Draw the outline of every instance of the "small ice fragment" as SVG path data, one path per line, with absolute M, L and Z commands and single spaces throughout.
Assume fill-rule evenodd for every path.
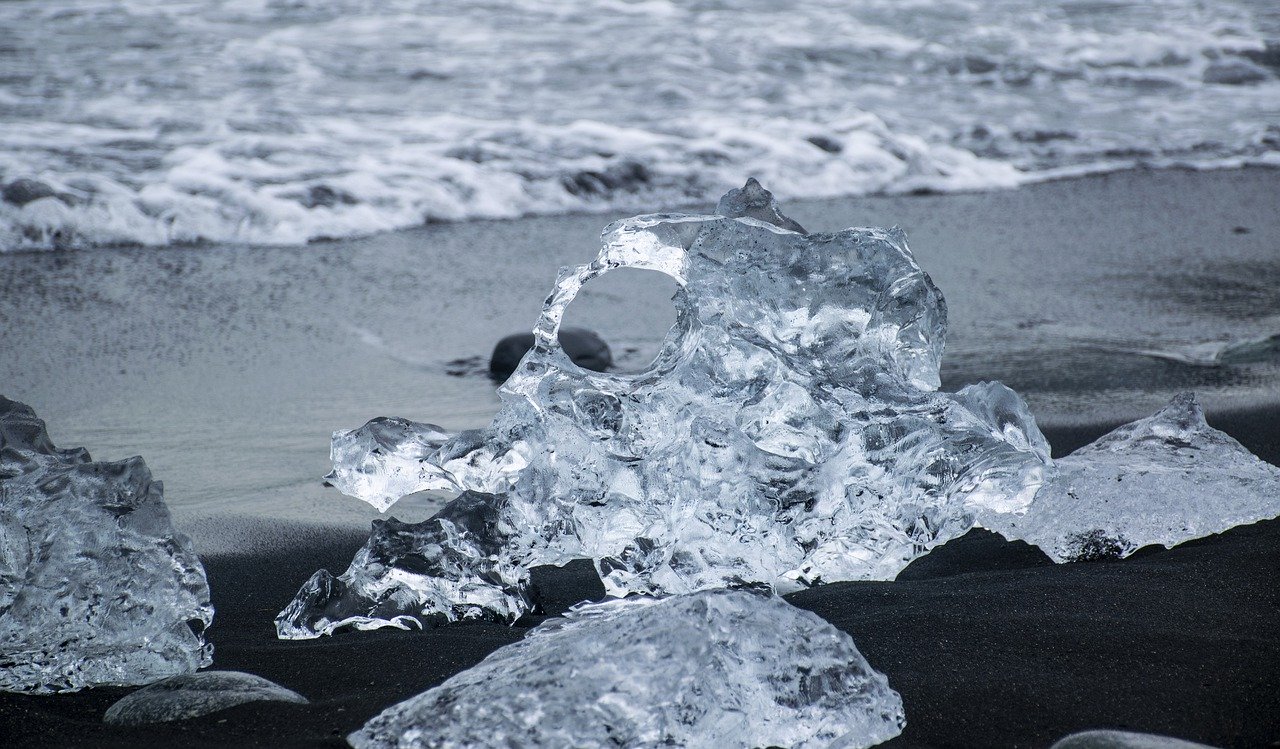
M 592 558 L 609 595 L 682 593 L 755 582 L 786 590 L 836 580 L 891 579 L 913 559 L 971 528 L 978 513 L 1020 513 L 1052 470 L 1047 447 L 1022 399 L 999 383 L 976 384 L 954 394 L 936 392 L 947 317 L 943 296 L 916 263 L 900 230 L 848 229 L 830 234 L 804 234 L 778 227 L 789 222 L 757 182 L 722 200 L 723 215 L 648 215 L 608 226 L 596 261 L 563 271 L 535 329 L 535 345 L 499 392 L 504 405 L 488 428 L 455 434 L 400 419 L 375 419 L 359 429 L 334 434 L 332 484 L 384 510 L 403 495 L 427 489 L 493 494 L 496 535 L 482 545 L 494 554 L 458 554 L 450 539 L 418 534 L 414 555 L 470 566 L 469 573 L 449 572 L 438 587 L 415 575 L 393 593 L 351 615 L 390 623 L 430 613 L 424 606 L 461 579 L 487 581 L 496 617 L 519 614 L 509 570 Z M 563 313 L 584 283 L 622 266 L 659 271 L 676 280 L 677 323 L 650 369 L 635 375 L 588 372 L 573 364 L 556 339 Z M 351 598 L 324 572 L 311 580 L 285 614 L 293 637 L 322 631 L 338 618 L 323 610 L 330 600 Z M 343 580 L 382 580 L 382 561 L 357 558 Z M 453 618 L 455 602 L 470 607 L 482 598 L 471 585 L 465 599 L 434 602 L 435 612 Z
M 134 725 L 182 720 L 202 716 L 249 702 L 272 701 L 306 704 L 308 700 L 297 693 L 256 675 L 233 671 L 210 671 L 171 677 L 133 692 L 113 704 L 104 714 L 104 723 L 120 725 Z
M 0 397 L 0 690 L 33 693 L 65 692 L 98 685 L 141 685 L 210 665 L 212 646 L 204 642 L 203 631 L 212 622 L 213 610 L 204 570 L 187 537 L 173 530 L 161 487 L 140 457 L 117 462 L 94 462 L 83 448 L 59 450 L 52 444 L 44 424 L 28 406 Z
M 810 612 L 803 611 L 774 596 L 747 590 L 717 590 L 664 599 L 632 598 L 576 607 L 564 618 L 550 620 L 533 629 L 523 641 L 500 648 L 476 666 L 374 717 L 347 740 L 358 749 L 413 746 L 498 747 L 505 749 L 558 749 L 562 747 L 612 747 L 701 746 L 732 747 L 870 747 L 898 735 L 906 723 L 901 698 L 859 653 L 851 638 Z
M 349 626 L 360 630 L 391 626 L 406 629 L 422 626 L 422 621 L 443 616 L 446 620 L 489 618 L 513 619 L 530 607 L 527 595 L 528 570 L 508 563 L 499 552 L 509 530 L 501 527 L 501 501 L 492 496 L 467 491 L 430 519 L 418 524 L 405 524 L 393 518 L 374 521 L 371 537 L 342 576 L 336 578 L 326 570 L 318 570 L 275 621 L 280 639 L 310 639 Z
M 755 178 L 749 178 L 744 187 L 731 190 L 720 199 L 716 209 L 716 214 L 732 218 L 748 217 L 802 234 L 808 234 L 798 223 L 781 213 L 771 192 L 762 187 Z
M 1092 730 L 1069 735 L 1054 743 L 1049 749 L 1214 749 L 1211 746 L 1159 735 L 1111 730 Z
M 1057 562 L 1126 557 L 1143 546 L 1158 544 L 1168 547 L 1245 524 L 1280 516 L 1280 469 L 1257 458 L 1228 435 L 1209 426 L 1193 393 L 1182 393 L 1155 415 L 1120 427 L 1055 463 L 1059 474 L 1041 490 L 1024 516 L 1005 514 L 983 519 L 983 525 L 1012 539 L 1021 539 L 1039 546 Z

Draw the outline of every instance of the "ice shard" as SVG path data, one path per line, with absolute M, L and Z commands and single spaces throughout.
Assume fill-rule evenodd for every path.
M 756 591 L 716 590 L 663 599 L 633 598 L 581 606 L 532 630 L 523 641 L 496 650 L 480 664 L 419 695 L 382 712 L 347 739 L 357 749 L 400 747 L 502 747 L 509 749 L 622 746 L 811 747 L 870 747 L 899 734 L 906 722 L 900 697 L 858 652 L 851 638 L 810 612 L 798 610 L 775 596 Z
M 360 629 L 394 626 L 402 628 L 419 627 L 421 619 L 513 619 L 530 607 L 526 592 L 528 571 L 511 563 L 501 547 L 512 531 L 501 528 L 501 507 L 494 496 L 468 492 L 451 502 L 442 512 L 420 524 L 405 524 L 394 519 L 374 521 L 371 536 L 344 574 L 336 578 L 326 570 L 317 571 L 275 622 L 281 639 L 305 639 L 349 626 Z
M 181 720 L 209 714 L 250 702 L 271 701 L 304 704 L 309 701 L 297 693 L 256 675 L 233 671 L 207 671 L 198 673 L 174 676 L 131 693 L 112 705 L 103 716 L 104 722 L 117 725 L 134 725 Z
M 1154 415 L 1122 426 L 1057 462 L 1058 475 L 1041 490 L 1026 515 L 997 515 L 981 523 L 1005 536 L 1036 544 L 1057 562 L 1124 557 L 1144 546 L 1159 544 L 1168 547 L 1240 525 L 1280 516 L 1280 469 L 1257 458 L 1230 436 L 1209 426 L 1194 393 L 1183 393 Z
M 398 419 L 375 419 L 360 429 L 334 434 L 332 483 L 383 510 L 406 494 L 427 489 L 492 494 L 504 534 L 494 558 L 478 559 L 474 577 L 484 578 L 489 570 L 593 559 L 609 593 L 673 594 L 750 582 L 788 589 L 834 580 L 891 579 L 915 557 L 971 528 L 976 514 L 1024 510 L 1051 468 L 1046 445 L 1020 397 L 1001 385 L 987 382 L 952 394 L 936 392 L 947 318 L 943 296 L 916 263 L 900 231 L 864 228 L 809 235 L 780 213 L 768 192 L 753 182 L 723 199 L 719 215 L 659 214 L 625 219 L 606 228 L 599 257 L 587 265 L 563 270 L 535 328 L 535 346 L 499 391 L 504 404 L 488 429 L 451 434 L 437 427 Z M 576 367 L 556 342 L 562 314 L 583 285 L 617 267 L 659 271 L 676 280 L 676 323 L 651 367 L 637 374 L 597 373 Z M 420 614 L 423 580 L 396 577 L 394 599 L 412 601 L 412 614 Z M 520 606 L 505 578 L 494 586 L 505 593 L 499 614 Z M 423 558 L 457 555 L 434 542 L 424 536 Z M 294 612 L 293 621 L 333 621 L 327 614 Z M 352 569 L 349 578 L 382 575 Z
M 0 397 L 0 690 L 44 694 L 100 685 L 141 685 L 210 665 L 212 648 L 201 635 L 213 618 L 205 572 L 188 539 L 173 530 L 160 483 L 154 480 L 141 457 L 115 462 L 94 462 L 83 448 L 60 450 L 52 444 L 44 424 L 28 406 Z

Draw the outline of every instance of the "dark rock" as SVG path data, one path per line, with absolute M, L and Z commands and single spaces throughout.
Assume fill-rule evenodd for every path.
M 33 201 L 47 197 L 56 197 L 55 189 L 44 183 L 36 180 L 25 178 L 19 178 L 4 185 L 0 194 L 6 202 L 19 206 L 23 206 Z
M 1243 59 L 1228 59 L 1214 62 L 1207 67 L 1203 75 L 1204 82 L 1213 84 L 1236 85 L 1244 85 L 1262 82 L 1269 77 L 1267 71 L 1258 65 Z
M 1238 53 L 1243 57 L 1258 65 L 1269 68 L 1275 71 L 1280 71 L 1280 42 L 1269 41 L 1265 42 L 1263 50 L 1246 50 Z
M 442 81 L 449 80 L 452 76 L 446 73 L 423 68 L 412 71 L 408 74 L 408 78 L 413 81 L 427 80 Z
M 636 161 L 625 161 L 612 165 L 602 171 L 584 170 L 562 178 L 562 183 L 567 191 L 580 197 L 601 196 L 617 192 L 633 192 L 649 184 L 652 176 L 647 167 Z
M 1042 144 L 1051 142 L 1057 140 L 1077 140 L 1077 134 L 1064 130 L 1019 130 L 1012 133 L 1012 137 L 1018 142 L 1036 144 Z
M 807 141 L 820 149 L 829 153 L 838 154 L 843 150 L 842 144 L 834 138 L 823 135 L 815 135 L 806 138 Z
M 309 188 L 308 194 L 300 200 L 301 204 L 308 208 L 327 207 L 332 207 L 339 204 L 348 205 L 358 204 L 359 200 L 345 191 L 338 190 L 326 185 L 315 185 Z
M 998 62 L 985 57 L 974 55 L 966 55 L 963 62 L 964 68 L 969 73 L 981 75 L 995 71 L 998 67 Z
M 749 217 L 798 233 L 807 234 L 803 227 L 780 212 L 771 192 L 762 187 L 753 176 L 748 179 L 744 187 L 728 191 L 721 199 L 716 208 L 716 214 L 732 218 Z
M 612 363 L 612 355 L 608 346 L 595 332 L 582 328 L 569 327 L 559 330 L 559 341 L 562 348 L 574 363 L 583 368 L 595 371 L 605 371 Z M 505 380 L 516 368 L 526 352 L 534 346 L 534 337 L 532 333 L 508 335 L 497 343 L 491 356 L 489 367 L 491 376 Z

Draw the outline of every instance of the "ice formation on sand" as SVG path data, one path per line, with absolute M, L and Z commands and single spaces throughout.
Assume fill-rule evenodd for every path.
M 663 599 L 633 598 L 581 606 L 532 630 L 523 641 L 496 650 L 480 664 L 415 697 L 385 710 L 347 739 L 358 749 L 389 747 L 502 747 L 507 748 L 708 746 L 727 747 L 869 747 L 898 735 L 905 724 L 902 702 L 885 677 L 870 667 L 849 637 L 812 613 L 794 608 L 778 597 L 746 590 L 718 590 Z
M 115 462 L 93 462 L 84 448 L 60 450 L 52 444 L 44 424 L 28 406 L 0 397 L 0 690 L 35 693 L 71 691 L 94 685 L 137 685 L 196 670 L 211 663 L 212 646 L 204 642 L 201 634 L 213 616 L 205 573 L 187 538 L 172 529 L 160 482 L 154 481 L 141 457 Z
M 536 345 L 499 391 L 504 405 L 489 428 L 456 434 L 400 419 L 375 419 L 359 430 L 334 434 L 332 483 L 383 510 L 408 493 L 433 489 L 491 494 L 497 558 L 473 555 L 472 540 L 441 519 L 438 535 L 420 535 L 419 561 L 384 576 L 382 567 L 348 571 L 346 578 L 374 578 L 396 588 L 382 599 L 406 604 L 398 614 L 456 614 L 453 605 L 423 607 L 436 559 L 475 560 L 470 579 L 487 579 L 506 600 L 489 609 L 500 616 L 524 607 L 517 593 L 530 566 L 592 558 L 609 594 L 671 594 L 756 582 L 787 589 L 834 580 L 891 579 L 915 557 L 971 528 L 976 514 L 1022 511 L 1050 470 L 1047 445 L 1019 396 L 1001 385 L 987 382 L 952 394 L 936 392 L 946 321 L 943 296 L 914 260 L 900 231 L 867 228 L 808 235 L 778 211 L 768 192 L 752 181 L 720 202 L 727 215 L 644 215 L 608 226 L 596 261 L 563 271 L 535 329 Z M 562 315 L 585 282 L 623 267 L 659 271 L 676 280 L 677 321 L 650 369 L 637 374 L 594 373 L 575 367 L 556 341 Z M 406 624 L 381 605 L 383 624 Z M 308 612 L 296 621 L 332 619 Z
M 346 573 L 336 578 L 324 569 L 317 571 L 276 621 L 278 635 L 284 639 L 305 639 L 349 625 L 361 630 L 390 625 L 407 627 L 419 625 L 411 613 L 442 614 L 448 619 L 500 618 L 513 620 L 529 606 L 520 582 L 525 576 L 502 554 L 502 542 L 506 535 L 499 527 L 500 514 L 492 496 L 467 492 L 456 499 L 434 517 L 420 524 L 404 524 L 395 519 L 374 521 L 370 539 L 356 555 Z
M 250 702 L 274 701 L 304 704 L 309 701 L 300 695 L 259 676 L 235 671 L 210 671 L 174 676 L 131 693 L 106 710 L 103 721 L 110 724 L 133 725 L 180 720 L 201 716 Z
M 1183 393 L 1154 415 L 1120 427 L 1057 462 L 1058 475 L 1041 490 L 1026 515 L 983 518 L 983 524 L 1006 536 L 1036 544 L 1057 562 L 1126 557 L 1143 546 L 1161 544 L 1168 547 L 1240 525 L 1280 516 L 1280 469 L 1257 458 L 1230 436 L 1209 426 L 1193 393 Z

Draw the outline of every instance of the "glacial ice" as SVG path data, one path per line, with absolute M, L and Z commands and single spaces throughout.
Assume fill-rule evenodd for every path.
M 1280 516 L 1280 469 L 1257 458 L 1230 436 L 1209 426 L 1194 393 L 1182 393 L 1154 415 L 1122 426 L 1055 463 L 1058 474 L 1041 489 L 1030 509 L 1022 516 L 1004 514 L 981 519 L 983 525 L 1008 537 L 1036 544 L 1057 562 L 1124 557 L 1144 546 L 1158 544 L 1168 547 L 1240 525 Z
M 256 675 L 233 671 L 208 671 L 174 676 L 133 692 L 113 704 L 104 715 L 104 723 L 120 725 L 134 725 L 181 720 L 202 716 L 242 704 L 260 701 L 274 701 L 304 704 L 309 701 L 297 693 Z
M 50 440 L 45 425 L 28 406 L 0 397 L 0 689 L 13 692 L 44 693 L 71 691 L 95 685 L 141 685 L 210 665 L 212 648 L 201 636 L 214 614 L 204 570 L 187 537 L 173 530 L 161 487 L 140 457 L 114 462 L 93 462 L 84 448 L 57 449 Z
M 408 617 L 496 615 L 509 618 L 528 607 L 522 594 L 529 567 L 592 558 L 609 594 L 672 594 L 758 582 L 786 590 L 827 581 L 892 578 L 914 558 L 970 529 L 976 515 L 1022 512 L 1052 469 L 1048 449 L 1022 399 L 999 383 L 983 383 L 952 394 L 936 392 L 946 324 L 944 297 L 915 262 L 899 229 L 853 228 L 830 234 L 806 234 L 779 212 L 769 193 L 753 181 L 721 200 L 722 215 L 649 214 L 611 224 L 595 262 L 563 270 L 535 328 L 536 345 L 499 391 L 504 405 L 488 428 L 453 434 L 433 425 L 386 417 L 333 436 L 331 483 L 383 511 L 402 496 L 425 489 L 467 492 L 458 503 L 486 503 L 488 540 L 452 519 L 472 511 L 451 506 L 423 526 L 384 523 L 341 579 L 317 572 L 278 621 L 281 637 L 317 636 L 347 618 L 361 626 L 409 626 Z M 561 316 L 583 284 L 613 269 L 626 267 L 662 272 L 676 280 L 677 321 L 650 369 L 636 374 L 591 373 L 574 365 L 556 342 Z
M 906 722 L 900 697 L 859 653 L 850 637 L 811 613 L 797 609 L 776 596 L 749 590 L 715 590 L 662 599 L 636 597 L 580 606 L 533 629 L 523 641 L 498 649 L 477 666 L 376 716 L 347 739 L 357 749 L 389 747 L 501 747 L 515 749 L 603 746 L 870 747 L 899 734 Z

